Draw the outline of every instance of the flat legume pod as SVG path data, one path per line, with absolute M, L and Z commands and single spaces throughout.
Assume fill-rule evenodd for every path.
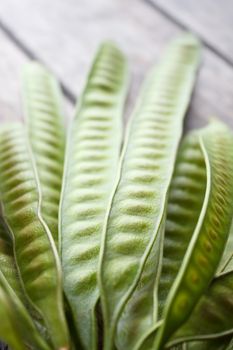
M 233 221 L 231 225 L 231 226 L 227 243 L 222 257 L 217 270 L 216 276 L 217 276 L 223 272 L 225 273 L 229 271 L 233 271 Z
M 181 350 L 230 350 L 228 347 L 230 340 L 230 336 L 225 336 L 227 337 L 216 338 L 218 339 L 212 339 L 204 341 L 200 341 L 192 342 L 185 343 L 184 347 L 185 348 Z
M 206 168 L 203 154 L 200 145 L 198 132 L 194 131 L 189 134 L 184 140 L 179 151 L 176 165 L 169 193 L 168 206 L 165 231 L 163 254 L 162 271 L 160 278 L 158 291 L 159 313 L 160 318 L 164 307 L 168 294 L 181 265 L 195 228 L 199 218 L 205 195 L 207 179 L 206 174 Z
M 42 196 L 41 213 L 49 228 L 56 244 L 58 241 L 58 214 L 62 177 L 63 169 L 64 149 L 65 139 L 63 113 L 61 106 L 61 94 L 59 86 L 54 77 L 42 66 L 33 62 L 26 65 L 23 73 L 23 96 L 25 119 L 29 137 L 37 167 L 38 174 L 40 183 Z
M 231 338 L 231 342 L 230 340 L 229 344 L 225 350 L 233 350 L 233 338 Z
M 176 164 L 169 192 L 167 214 L 163 253 L 162 273 L 159 280 L 158 300 L 160 317 L 169 290 L 177 274 L 199 216 L 203 202 L 206 184 L 206 172 L 204 159 L 200 147 L 198 133 L 193 131 L 186 137 L 181 146 L 178 153 Z M 149 284 L 147 288 L 141 288 L 138 300 L 134 297 L 128 304 L 124 313 L 121 318 L 118 327 L 118 332 L 117 345 L 120 350 L 132 343 L 132 348 L 137 348 L 136 344 L 141 342 L 138 338 L 139 333 L 144 335 L 145 331 L 152 327 L 157 319 L 157 314 L 154 318 L 150 316 L 151 303 L 148 297 L 148 287 L 154 291 L 154 280 L 151 273 L 147 274 L 148 283 L 138 283 L 143 286 Z M 151 266 L 148 271 L 156 271 L 155 260 L 154 256 L 151 256 Z M 138 330 L 138 327 L 142 327 L 143 332 Z M 155 257 L 158 253 L 155 249 Z M 161 249 L 159 244 L 157 249 Z M 124 339 L 127 335 L 128 339 Z M 154 294 L 151 294 L 152 299 Z
M 7 281 L 10 288 L 17 296 L 29 312 L 31 316 L 37 324 L 38 327 L 40 327 L 40 331 L 47 337 L 46 331 L 43 320 L 40 314 L 33 308 L 31 306 L 24 291 L 23 285 L 19 275 L 15 261 L 14 254 L 13 243 L 9 232 L 7 232 L 7 228 L 1 217 L 0 217 L 0 271 Z
M 10 242 L 5 241 L 4 239 L 0 238 L 0 269 L 3 274 L 8 281 L 12 288 L 16 293 L 16 294 L 20 294 L 20 283 L 15 264 L 14 259 L 13 252 L 13 248 L 11 247 Z
M 21 285 L 19 277 L 14 258 L 14 255 L 12 242 L 5 229 L 4 224 L 0 218 L 0 270 L 3 275 L 11 288 L 19 298 L 22 302 L 25 302 L 25 298 Z
M 171 348 L 168 349 L 170 350 L 187 350 L 186 347 L 187 347 L 186 344 L 180 344 Z
M 204 202 L 199 219 L 178 274 L 170 291 L 163 316 L 164 322 L 155 339 L 154 349 L 160 349 L 175 331 L 187 320 L 201 296 L 205 292 L 215 273 L 223 252 L 229 233 L 233 208 L 232 198 L 233 194 L 233 138 L 231 133 L 226 126 L 220 123 L 212 123 L 209 127 L 203 130 L 200 134 L 200 143 L 206 164 L 207 176 L 207 184 Z
M 12 349 L 19 350 L 24 350 L 29 347 L 31 349 L 36 349 L 47 350 L 51 349 L 45 342 L 39 334 L 28 313 L 24 306 L 18 298 L 0 270 L 0 314 L 1 318 L 0 327 L 0 338 L 6 342 Z
M 221 336 L 233 333 L 233 321 L 232 317 L 233 307 L 233 298 L 232 294 L 233 286 L 233 270 L 229 271 L 226 266 L 226 273 L 222 272 L 222 274 L 214 279 L 205 293 L 201 297 L 187 321 L 174 335 L 171 340 L 172 343 L 177 343 L 184 340 L 207 339 Z
M 132 121 L 124 147 L 118 181 L 115 188 L 108 216 L 105 225 L 105 230 L 101 253 L 99 280 L 105 329 L 104 344 L 104 349 L 109 350 L 113 348 L 116 326 L 118 320 L 126 303 L 136 288 L 148 257 L 156 239 L 160 240 L 159 229 L 162 225 L 167 198 L 167 193 L 173 170 L 177 149 L 182 131 L 183 120 L 188 104 L 193 86 L 199 55 L 199 46 L 195 38 L 186 34 L 171 45 L 163 61 L 150 75 L 145 83 L 144 87 L 133 114 Z M 151 297 L 151 313 L 155 314 L 153 301 Z M 157 273 L 153 271 L 153 280 L 157 280 Z M 156 259 L 160 259 L 159 253 Z
M 99 295 L 96 276 L 100 243 L 105 214 L 109 201 L 112 186 L 117 169 L 122 137 L 122 111 L 126 95 L 128 77 L 126 60 L 120 50 L 110 43 L 104 43 L 99 49 L 89 74 L 85 88 L 78 104 L 76 114 L 69 135 L 69 140 L 67 148 L 64 180 L 62 193 L 60 217 L 60 232 L 65 294 L 70 304 L 80 339 L 85 349 L 95 349 L 97 345 L 96 332 L 95 308 Z
M 3 127 L 0 136 L 0 194 L 3 217 L 12 236 L 13 241 L 14 253 L 19 274 L 24 286 L 25 291 L 33 307 L 42 315 L 55 348 L 58 349 L 67 349 L 69 345 L 66 323 L 63 312 L 61 284 L 61 277 L 59 261 L 56 251 L 55 245 L 50 232 L 43 220 L 41 216 L 41 197 L 35 165 L 26 139 L 26 135 L 21 125 L 17 123 L 13 125 Z

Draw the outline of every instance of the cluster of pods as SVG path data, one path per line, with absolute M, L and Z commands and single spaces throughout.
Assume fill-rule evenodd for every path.
M 204 128 L 190 131 L 183 139 L 183 122 L 190 102 L 200 58 L 200 46 L 198 40 L 189 33 L 185 33 L 171 43 L 161 60 L 148 74 L 134 108 L 123 139 L 122 119 L 129 83 L 129 71 L 127 61 L 120 49 L 110 42 L 103 43 L 97 51 L 69 129 L 65 131 L 61 92 L 56 78 L 37 62 L 31 62 L 23 69 L 22 80 L 24 122 L 0 125 L 0 338 L 13 350 L 194 350 L 233 350 L 233 228 L 231 224 L 233 213 L 233 135 L 230 129 L 220 121 L 213 120 Z

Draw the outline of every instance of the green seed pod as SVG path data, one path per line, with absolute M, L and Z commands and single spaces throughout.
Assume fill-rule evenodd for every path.
M 112 44 L 104 43 L 98 51 L 90 71 L 85 88 L 79 101 L 75 117 L 70 130 L 66 155 L 64 180 L 61 200 L 60 215 L 60 230 L 62 265 L 64 276 L 64 290 L 72 311 L 79 337 L 84 348 L 88 350 L 97 348 L 97 337 L 95 309 L 99 296 L 99 292 L 97 284 L 97 271 L 99 252 L 104 220 L 109 201 L 111 191 L 117 168 L 122 138 L 122 112 L 126 96 L 128 76 L 126 60 L 120 50 Z
M 7 234 L 5 229 L 4 224 L 0 218 L 0 270 L 3 275 L 7 281 L 9 285 L 22 302 L 26 301 L 25 300 L 25 295 L 24 297 L 19 277 L 15 263 L 12 243 L 10 238 Z
M 42 216 L 49 228 L 56 244 L 58 243 L 58 214 L 61 186 L 62 181 L 63 165 L 65 139 L 63 114 L 61 106 L 61 94 L 59 86 L 54 77 L 42 66 L 33 62 L 26 65 L 23 73 L 23 96 L 25 119 L 29 137 L 36 163 L 41 189 L 42 198 L 41 209 Z
M 231 334 L 233 331 L 233 322 L 232 318 L 233 306 L 233 298 L 232 294 L 233 284 L 233 271 L 222 273 L 222 274 L 213 280 L 206 292 L 201 297 L 187 321 L 184 324 L 173 336 L 170 341 L 170 343 L 178 343 L 182 341 L 204 339 L 222 336 L 226 334 Z
M 163 247 L 163 253 L 162 270 L 158 285 L 158 297 L 159 315 L 161 318 L 161 313 L 164 307 L 168 293 L 178 272 L 187 248 L 198 220 L 201 209 L 203 203 L 206 185 L 206 171 L 204 159 L 200 146 L 198 132 L 193 131 L 187 135 L 182 143 L 178 153 L 175 167 L 170 187 L 168 199 L 167 214 Z M 151 308 L 151 304 L 148 300 L 148 290 L 146 289 L 140 296 L 144 296 L 143 303 L 143 307 L 139 307 L 143 301 L 139 299 L 140 303 L 136 304 L 131 302 L 128 303 L 127 309 L 134 307 L 134 313 L 133 322 L 128 318 L 130 314 L 125 312 L 120 320 L 118 328 L 122 328 L 121 338 L 118 336 L 119 342 L 123 343 L 126 333 L 131 342 L 135 342 L 136 336 L 139 332 L 137 327 L 141 325 L 148 330 L 151 326 L 154 334 L 153 325 L 156 319 L 148 318 L 149 313 L 146 307 Z M 134 348 L 147 349 L 148 340 L 143 333 L 142 340 Z M 155 257 L 151 256 L 151 271 L 157 271 L 154 265 Z M 149 273 L 148 278 L 151 283 L 150 288 L 154 291 L 154 281 Z M 127 333 L 122 331 L 127 328 L 131 327 L 132 331 Z M 148 336 L 151 341 L 151 346 L 153 345 L 152 336 L 149 331 Z M 143 312 L 145 313 L 144 322 L 147 321 L 146 325 L 143 324 Z M 137 316 L 137 306 L 141 312 Z M 159 253 L 155 249 L 155 256 Z M 146 339 L 144 345 L 143 338 Z
M 43 318 L 52 341 L 56 349 L 68 349 L 69 339 L 63 310 L 60 267 L 55 245 L 51 234 L 41 216 L 41 194 L 34 162 L 26 137 L 24 130 L 20 124 L 13 124 L 2 129 L 0 136 L 0 195 L 2 210 L 2 215 L 13 240 L 14 253 L 18 271 L 26 294 L 31 304 Z
M 159 313 L 160 318 L 164 307 L 168 294 L 181 265 L 186 251 L 191 239 L 193 232 L 198 221 L 201 210 L 203 204 L 207 181 L 205 161 L 201 150 L 198 132 L 193 131 L 184 140 L 181 146 L 178 154 L 177 161 L 170 188 L 168 202 L 163 253 L 162 272 L 160 278 L 158 291 Z
M 229 345 L 231 340 L 231 336 L 227 336 L 225 337 L 221 337 L 216 339 L 212 339 L 203 341 L 189 342 L 184 344 L 182 350 L 230 350 Z M 171 349 L 173 350 L 173 346 Z
M 222 255 L 229 233 L 233 208 L 232 198 L 233 194 L 233 138 L 231 133 L 222 123 L 212 123 L 209 127 L 204 129 L 200 134 L 200 143 L 206 164 L 207 182 L 205 196 L 200 216 L 178 274 L 170 291 L 163 316 L 164 322 L 155 339 L 154 349 L 160 349 L 176 330 L 187 320 L 201 296 L 206 291 L 208 286 L 213 278 Z
M 138 327 L 133 336 L 123 335 L 128 330 L 123 327 L 118 333 L 116 342 L 120 349 L 129 349 L 133 348 L 135 341 L 139 340 L 148 324 L 145 316 L 152 320 L 156 315 L 156 295 L 153 299 L 154 289 L 150 289 L 151 280 L 141 275 L 152 249 L 157 250 L 164 230 L 160 230 L 163 224 L 167 200 L 167 194 L 171 179 L 178 146 L 182 131 L 183 120 L 188 104 L 194 83 L 199 55 L 199 46 L 195 38 L 185 35 L 171 45 L 163 61 L 150 75 L 145 83 L 144 88 L 136 106 L 125 144 L 122 157 L 118 180 L 116 184 L 105 225 L 100 262 L 99 280 L 105 329 L 104 340 L 104 350 L 111 350 L 113 346 L 117 323 L 124 308 L 137 286 L 139 286 L 133 297 L 136 301 L 141 298 L 141 292 L 150 292 L 150 301 L 149 314 L 143 316 L 143 304 L 137 308 L 137 321 L 134 317 L 134 312 L 128 317 L 134 325 L 129 330 L 134 328 L 136 321 L 140 322 L 139 313 L 142 317 L 144 325 Z M 154 272 L 149 261 L 144 275 L 151 274 L 153 280 L 152 284 L 156 283 L 160 270 Z M 162 259 L 158 253 L 156 259 Z M 149 281 L 149 285 L 142 284 Z M 141 278 L 144 283 L 139 283 Z M 154 262 L 155 267 L 158 262 Z M 141 300 L 145 301 L 144 296 Z
M 232 222 L 229 234 L 228 241 L 227 241 L 225 249 L 217 270 L 216 276 L 220 275 L 222 273 L 233 271 L 233 222 Z
M 31 319 L 26 309 L 12 289 L 10 285 L 9 285 L 1 271 L 0 272 L 0 314 L 2 321 L 0 324 L 0 338 L 6 342 L 12 349 L 19 350 L 24 350 L 29 347 L 31 349 L 49 350 L 50 348 L 41 337 Z

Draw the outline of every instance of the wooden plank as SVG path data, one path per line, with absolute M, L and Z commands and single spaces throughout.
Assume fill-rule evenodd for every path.
M 210 44 L 213 47 L 224 55 L 225 57 L 233 62 L 233 27 L 232 23 L 233 7 L 233 0 L 204 0 L 200 1 L 186 0 L 149 0 L 151 1 L 183 24 L 189 29 L 194 31 Z
M 21 89 L 21 71 L 24 64 L 28 61 L 28 57 L 12 43 L 6 35 L 0 30 L 0 121 L 8 122 L 15 121 L 21 119 L 22 121 L 22 112 Z M 71 112 L 72 106 L 68 101 L 64 99 L 64 108 L 67 112 Z
M 16 120 L 22 116 L 20 104 L 20 72 L 22 65 L 26 63 L 27 57 L 15 47 L 0 30 L 0 121 L 11 121 Z
M 232 127 L 233 127 L 233 109 L 232 111 L 233 103 L 232 99 L 233 93 L 233 70 L 228 66 L 222 63 L 220 59 L 206 50 L 204 50 L 202 64 L 200 68 L 200 72 L 190 109 L 188 121 L 188 127 L 204 126 L 209 119 L 214 118 L 218 118 L 222 120 Z
M 108 38 L 115 40 L 128 55 L 134 78 L 131 100 L 135 100 L 138 87 L 148 67 L 158 60 L 168 41 L 179 33 L 180 29 L 144 2 L 137 0 L 87 0 L 78 6 L 76 0 L 33 0 L 0 0 L 0 17 L 7 26 L 34 52 L 49 66 L 66 85 L 70 87 L 73 93 L 79 93 L 81 89 L 93 54 L 101 40 Z M 230 114 L 233 110 L 233 73 L 232 68 L 206 48 L 203 53 L 203 62 L 198 81 L 187 124 L 190 127 L 203 125 L 211 115 L 218 116 L 233 126 L 233 119 Z

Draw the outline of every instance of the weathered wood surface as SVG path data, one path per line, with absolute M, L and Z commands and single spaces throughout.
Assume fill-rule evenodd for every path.
M 0 120 L 6 122 L 10 122 L 24 119 L 23 118 L 22 104 L 21 85 L 21 75 L 23 66 L 29 61 L 29 58 L 20 50 L 14 44 L 4 33 L 0 31 Z M 71 111 L 72 108 L 70 102 L 64 98 L 64 111 L 68 116 L 68 111 Z
M 22 114 L 20 104 L 20 75 L 21 67 L 25 64 L 28 59 L 25 55 L 8 40 L 4 33 L 0 32 L 0 120 L 5 122 L 21 119 Z
M 47 64 L 74 94 L 79 94 L 85 78 L 92 56 L 101 40 L 106 39 L 111 39 L 117 42 L 127 54 L 129 58 L 134 80 L 131 99 L 135 100 L 139 84 L 147 69 L 161 57 L 161 53 L 170 39 L 174 37 L 181 31 L 180 27 L 170 21 L 145 1 L 133 0 L 88 0 L 81 2 L 74 0 L 32 0 L 0 0 L 0 18 L 14 34 L 18 38 L 40 59 Z M 233 71 L 231 66 L 227 64 L 217 55 L 207 48 L 204 48 L 202 65 L 187 124 L 192 127 L 205 124 L 209 116 L 217 116 L 233 126 Z
M 223 55 L 233 63 L 233 0 L 203 0 L 199 1 L 193 0 L 149 0 L 159 7 L 162 10 L 166 11 L 167 14 L 172 16 L 174 19 L 199 35 L 222 55 Z

